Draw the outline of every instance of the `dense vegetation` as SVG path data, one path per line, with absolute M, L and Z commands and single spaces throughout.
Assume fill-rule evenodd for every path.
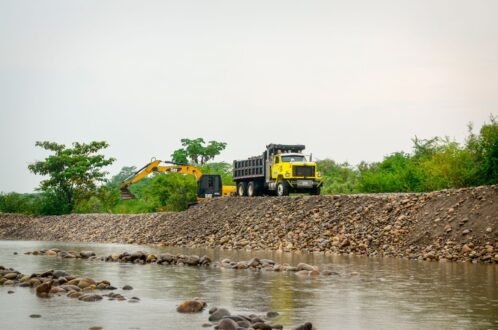
M 130 191 L 135 195 L 135 199 L 124 201 L 120 198 L 119 184 L 136 171 L 136 167 L 124 167 L 120 172 L 104 182 L 105 173 L 100 169 L 112 163 L 113 159 L 107 159 L 97 152 L 108 146 L 105 142 L 93 142 L 89 144 L 75 144 L 70 148 L 50 142 L 37 142 L 37 145 L 55 153 L 43 161 L 30 165 L 29 169 L 35 173 L 47 175 L 48 179 L 41 182 L 38 194 L 20 194 L 14 193 L 0 194 L 0 212 L 16 212 L 34 214 L 88 213 L 93 212 L 130 213 L 183 210 L 196 199 L 196 184 L 193 177 L 171 173 L 167 174 L 156 174 L 144 179 L 130 187 Z M 318 160 L 318 165 L 324 179 L 322 194 L 374 193 L 379 192 L 419 192 L 498 183 L 498 123 L 495 117 L 491 117 L 490 122 L 483 125 L 476 135 L 469 126 L 469 134 L 465 142 L 461 144 L 446 138 L 437 137 L 426 140 L 413 138 L 413 149 L 410 153 L 396 152 L 385 157 L 381 162 L 369 163 L 363 162 L 356 166 L 331 160 Z M 197 139 L 182 139 L 182 148 L 175 151 L 172 156 L 175 161 L 183 163 L 189 162 L 201 167 L 203 173 L 221 174 L 224 185 L 233 184 L 231 173 L 231 164 L 209 162 L 225 148 L 226 144 L 222 142 L 210 141 L 206 146 L 203 139 Z
M 491 117 L 489 122 L 481 128 L 479 134 L 474 134 L 472 128 L 469 126 L 469 135 L 464 143 L 460 144 L 447 138 L 436 137 L 428 140 L 413 138 L 413 149 L 412 153 L 396 152 L 385 157 L 382 162 L 368 163 L 363 162 L 355 167 L 348 164 L 338 164 L 331 160 L 325 160 L 318 162 L 324 181 L 322 192 L 327 194 L 342 193 L 414 192 L 421 192 L 498 183 L 498 124 L 495 117 Z

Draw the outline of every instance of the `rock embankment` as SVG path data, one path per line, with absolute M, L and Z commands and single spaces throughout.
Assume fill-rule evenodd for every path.
M 185 212 L 130 215 L 92 214 L 43 217 L 31 217 L 9 214 L 0 214 L 0 239 L 47 240 L 152 244 L 167 246 L 205 247 L 249 250 L 260 249 L 374 256 L 394 256 L 420 260 L 465 261 L 488 263 L 498 263 L 498 185 L 416 194 L 349 195 L 334 196 L 291 197 L 227 198 L 212 200 L 193 207 Z

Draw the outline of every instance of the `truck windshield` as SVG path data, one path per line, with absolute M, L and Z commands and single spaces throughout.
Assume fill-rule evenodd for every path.
M 282 162 L 306 162 L 306 160 L 305 156 L 301 155 L 288 155 L 286 156 L 282 156 Z

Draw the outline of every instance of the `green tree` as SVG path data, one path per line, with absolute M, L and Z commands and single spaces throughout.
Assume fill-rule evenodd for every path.
M 475 135 L 472 131 L 472 125 L 469 125 L 469 136 L 467 140 L 466 147 L 473 156 L 477 164 L 477 176 L 474 185 L 485 184 L 494 184 L 498 182 L 498 122 L 496 116 L 490 115 L 490 123 L 486 124 L 481 127 L 479 135 Z
M 171 156 L 173 161 L 177 163 L 184 164 L 185 164 L 189 163 L 188 154 L 186 150 L 184 149 L 176 149 Z
M 226 147 L 226 143 L 222 142 L 214 141 L 209 141 L 206 146 L 204 139 L 201 138 L 191 139 L 184 138 L 180 140 L 183 148 L 175 150 L 171 156 L 174 161 L 180 163 L 186 163 L 190 162 L 196 165 L 205 165 L 208 161 L 213 160 L 215 156 L 219 155 Z
M 136 173 L 137 169 L 135 166 L 123 166 L 119 173 L 111 177 L 112 178 L 108 181 L 108 185 L 118 185 L 122 183 L 125 180 Z
M 108 147 L 107 143 L 103 141 L 94 141 L 90 143 L 73 143 L 71 148 L 64 145 L 46 141 L 38 141 L 35 145 L 53 153 L 44 160 L 36 162 L 28 166 L 29 170 L 35 174 L 48 176 L 47 180 L 42 180 L 38 189 L 44 192 L 50 202 L 49 204 L 55 207 L 50 213 L 59 214 L 71 212 L 78 201 L 84 199 L 88 199 L 97 192 L 97 182 L 104 182 L 106 173 L 102 168 L 115 162 L 113 158 L 107 158 L 98 152 Z

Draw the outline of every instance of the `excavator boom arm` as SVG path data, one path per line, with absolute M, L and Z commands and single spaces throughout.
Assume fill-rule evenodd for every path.
M 141 180 L 147 176 L 154 171 L 154 169 L 162 162 L 159 160 L 154 160 L 149 163 L 140 169 L 131 176 L 126 179 L 122 182 L 121 186 L 128 186 L 137 182 Z
M 201 179 L 202 175 L 202 171 L 197 167 L 192 165 L 184 164 L 179 164 L 171 162 L 163 162 L 159 160 L 154 160 L 149 163 L 140 169 L 131 176 L 122 182 L 121 187 L 121 193 L 122 199 L 130 199 L 135 198 L 128 189 L 129 186 L 141 180 L 146 177 L 150 174 L 154 172 L 169 172 L 190 175 L 194 176 L 197 182 Z M 168 164 L 172 165 L 161 165 L 161 163 Z
M 183 174 L 191 175 L 195 177 L 196 181 L 199 181 L 202 175 L 202 173 L 200 169 L 194 166 L 190 165 L 170 165 L 166 166 L 158 166 L 156 170 L 158 172 L 172 172 L 176 173 Z

